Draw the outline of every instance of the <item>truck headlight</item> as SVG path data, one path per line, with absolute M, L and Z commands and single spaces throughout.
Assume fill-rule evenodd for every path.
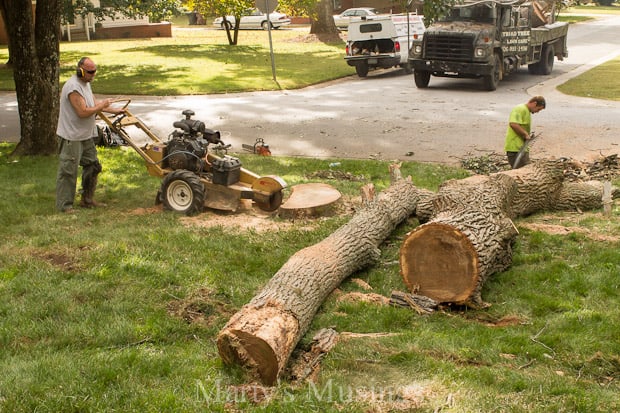
M 476 58 L 483 57 L 487 56 L 486 55 L 486 48 L 480 47 L 476 47 L 478 48 L 475 48 L 474 54 Z
M 420 44 L 415 44 L 413 47 L 413 54 L 418 55 L 420 55 L 422 52 L 422 45 Z

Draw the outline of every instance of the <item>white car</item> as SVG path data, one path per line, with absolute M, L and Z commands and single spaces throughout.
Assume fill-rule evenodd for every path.
M 349 23 L 352 19 L 359 19 L 363 17 L 371 16 L 375 16 L 379 14 L 378 10 L 374 8 L 351 8 L 342 12 L 341 14 L 333 16 L 336 27 L 341 30 L 347 30 Z
M 241 17 L 239 28 L 242 29 L 260 29 L 267 30 L 268 28 L 267 15 L 257 9 L 252 9 L 244 13 Z M 271 28 L 276 29 L 291 23 L 290 18 L 284 14 L 276 12 L 269 13 L 269 20 L 271 23 Z M 218 28 L 225 29 L 227 24 L 230 30 L 235 26 L 235 16 L 226 16 L 226 21 L 221 17 L 214 19 L 213 25 Z

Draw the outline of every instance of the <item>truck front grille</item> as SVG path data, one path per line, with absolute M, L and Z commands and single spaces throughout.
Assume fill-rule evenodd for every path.
M 453 35 L 439 34 L 430 34 L 427 32 L 424 36 L 424 59 L 431 59 L 461 61 L 471 61 L 473 57 L 474 43 L 474 37 L 470 35 L 457 34 Z

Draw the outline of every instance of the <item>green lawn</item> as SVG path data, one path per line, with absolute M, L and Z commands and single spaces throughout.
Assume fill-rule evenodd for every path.
M 187 26 L 181 17 L 173 29 L 173 38 L 135 39 L 61 43 L 61 82 L 65 81 L 74 71 L 76 62 L 84 55 L 92 56 L 99 65 L 95 88 L 98 93 L 113 95 L 155 95 L 160 96 L 222 93 L 264 90 L 295 89 L 355 74 L 355 70 L 344 62 L 344 41 L 325 43 L 308 34 L 308 28 L 301 30 L 288 28 L 272 31 L 272 38 L 275 73 L 275 81 L 273 76 L 268 33 L 260 30 L 240 30 L 238 46 L 229 46 L 224 30 L 213 30 L 208 26 Z M 616 91 L 620 88 L 620 77 L 613 75 L 605 78 L 606 82 L 597 80 L 593 88 L 589 72 L 561 87 L 563 93 L 605 99 L 617 99 Z M 0 67 L 0 90 L 14 90 L 12 73 L 10 68 Z M 588 15 L 599 8 L 582 7 L 573 9 L 563 19 L 573 23 L 592 17 L 575 15 L 575 11 L 586 10 Z M 600 70 L 615 72 L 617 61 L 602 66 Z M 7 46 L 0 46 L 0 61 L 8 59 Z M 617 12 L 618 7 L 604 9 L 608 13 Z
M 323 304 L 298 349 L 306 349 L 316 331 L 328 327 L 361 335 L 342 339 L 322 360 L 315 382 L 297 382 L 287 373 L 275 388 L 252 387 L 243 371 L 222 365 L 215 343 L 217 335 L 229 318 L 255 295 L 292 254 L 325 238 L 346 222 L 359 206 L 359 188 L 373 182 L 378 192 L 390 185 L 387 161 L 338 159 L 340 174 L 330 173 L 329 160 L 239 155 L 244 166 L 260 174 L 279 174 L 290 186 L 308 182 L 327 182 L 343 192 L 345 201 L 338 215 L 292 221 L 258 215 L 249 210 L 235 214 L 208 212 L 192 218 L 161 211 L 153 202 L 161 181 L 148 175 L 144 163 L 132 149 L 102 148 L 99 153 L 104 167 L 97 198 L 109 204 L 105 210 L 80 210 L 74 216 L 54 211 L 56 157 L 10 157 L 14 144 L 0 143 L 0 177 L 4 193 L 0 204 L 0 412 L 276 412 L 449 412 L 453 413 L 620 412 L 620 208 L 615 205 L 610 218 L 598 211 L 535 215 L 515 222 L 519 232 L 511 268 L 487 280 L 481 297 L 492 306 L 481 311 L 451 306 L 426 317 L 404 309 L 342 298 L 348 293 L 375 293 L 388 297 L 393 290 L 406 290 L 398 269 L 399 248 L 406 234 L 420 223 L 413 217 L 405 222 L 382 244 L 379 263 L 352 276 L 372 287 L 371 292 L 355 279 L 346 280 Z M 274 88 L 265 32 L 243 32 L 240 46 L 228 47 L 222 31 L 206 31 L 200 39 L 193 36 L 165 39 L 62 44 L 63 80 L 69 75 L 80 56 L 91 55 L 101 64 L 96 89 L 103 93 L 217 93 Z M 278 81 L 283 88 L 299 87 L 354 73 L 342 60 L 342 44 L 313 43 L 296 31 L 274 31 Z M 401 171 L 419 187 L 436 190 L 443 181 L 467 177 L 467 171 L 449 166 L 404 162 Z M 0 88 L 11 89 L 11 76 L 7 68 L 0 68 Z M 616 69 L 601 74 L 608 83 L 618 78 Z M 6 48 L 0 50 L 0 59 L 6 59 Z
M 273 54 L 276 78 L 274 82 L 268 32 L 259 30 L 240 30 L 238 43 L 235 47 L 228 44 L 225 31 L 200 27 L 189 29 L 183 28 L 175 29 L 172 38 L 105 40 L 85 42 L 61 42 L 61 83 L 74 73 L 76 62 L 84 55 L 91 56 L 98 64 L 98 71 L 94 86 L 97 93 L 116 95 L 156 95 L 160 96 L 221 93 L 264 90 L 295 89 L 350 75 L 356 72 L 344 62 L 344 42 L 328 43 L 316 41 L 305 31 L 282 29 L 272 31 Z M 0 70 L 0 90 L 14 90 L 12 71 L 3 66 Z M 0 61 L 5 61 L 8 57 L 7 47 L 0 47 Z
M 359 187 L 372 181 L 379 192 L 389 184 L 388 162 L 341 160 L 339 179 L 322 178 L 333 160 L 321 160 L 240 155 L 244 166 L 261 174 L 279 174 L 291 185 L 314 181 L 330 183 L 344 193 L 347 207 L 331 218 L 290 221 L 273 218 L 258 218 L 249 211 L 231 215 L 209 211 L 191 219 L 154 208 L 153 201 L 161 181 L 148 175 L 141 159 L 131 150 L 104 148 L 100 152 L 104 169 L 100 181 L 99 199 L 108 203 L 106 210 L 81 210 L 73 216 L 54 212 L 55 158 L 10 158 L 11 144 L 1 144 L 0 173 L 5 195 L 0 201 L 0 347 L 0 412 L 202 412 L 206 411 L 295 412 L 441 411 L 460 412 L 606 412 L 619 410 L 620 344 L 619 330 L 620 210 L 616 206 L 609 220 L 597 212 L 535 216 L 515 222 L 520 231 L 511 268 L 492 277 L 484 286 L 483 299 L 493 305 L 487 310 L 447 309 L 425 317 L 408 310 L 343 299 L 346 293 L 373 293 L 389 296 L 393 290 L 405 290 L 398 266 L 398 251 L 405 234 L 419 224 L 411 217 L 382 244 L 380 263 L 353 275 L 373 287 L 371 292 L 349 279 L 324 303 L 298 348 L 303 349 L 320 328 L 333 327 L 336 331 L 368 334 L 357 338 L 342 338 L 323 360 L 316 382 L 297 382 L 286 375 L 274 389 L 249 388 L 243 371 L 222 365 L 215 344 L 217 334 L 230 317 L 248 301 L 296 251 L 319 242 L 346 222 L 358 201 Z M 467 176 L 464 170 L 444 166 L 404 162 L 402 170 L 417 186 L 435 190 L 442 181 Z M 588 230 L 554 235 L 526 228 L 527 222 Z M 271 397 L 259 403 L 251 401 L 256 390 L 271 392 Z

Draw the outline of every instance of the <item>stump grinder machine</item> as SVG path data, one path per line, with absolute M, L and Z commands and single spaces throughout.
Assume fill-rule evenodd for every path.
M 274 175 L 260 176 L 242 167 L 239 159 L 228 155 L 215 155 L 217 149 L 227 149 L 231 145 L 224 145 L 220 138 L 220 132 L 208 129 L 203 122 L 191 118 L 195 113 L 191 110 L 182 111 L 185 118 L 173 123 L 175 129 L 169 136 L 167 141 L 160 139 L 138 118 L 128 110 L 130 99 L 121 99 L 125 110 L 123 114 L 109 116 L 103 112 L 97 113 L 101 120 L 109 127 L 111 132 L 118 135 L 144 159 L 149 175 L 163 179 L 156 197 L 156 203 L 162 203 L 165 209 L 189 215 L 195 215 L 203 211 L 204 207 L 227 211 L 236 211 L 243 199 L 250 199 L 263 211 L 275 211 L 282 204 L 283 190 L 287 185 L 283 179 Z M 126 129 L 134 125 L 146 138 L 147 143 L 138 145 L 136 134 L 132 137 Z M 208 145 L 214 145 L 210 152 Z

